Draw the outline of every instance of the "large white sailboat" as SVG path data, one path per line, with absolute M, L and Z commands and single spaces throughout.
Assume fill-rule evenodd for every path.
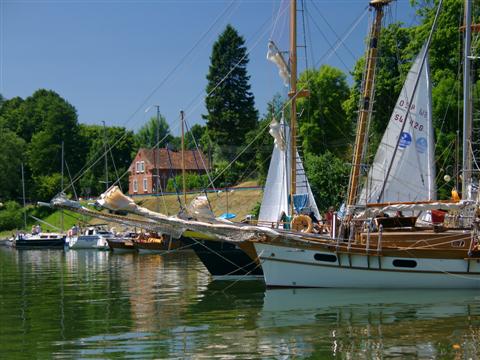
M 282 234 L 278 236 L 254 240 L 256 250 L 260 257 L 267 286 L 377 288 L 480 288 L 480 266 L 478 262 L 478 229 L 476 224 L 471 230 L 474 201 L 450 202 L 436 202 L 435 197 L 430 85 L 426 57 L 428 42 L 412 66 L 362 191 L 357 201 L 357 189 L 359 185 L 361 159 L 364 152 L 366 125 L 373 98 L 373 89 L 368 86 L 374 82 L 367 74 L 363 97 L 368 100 L 360 110 L 348 205 L 348 213 L 342 224 L 343 232 L 335 239 L 319 238 L 308 234 L 296 235 Z M 441 228 L 418 228 L 404 218 L 373 218 L 377 214 L 400 211 L 416 213 L 431 209 L 453 210 L 455 219 L 459 221 L 450 230 L 445 222 Z M 376 49 L 372 48 L 378 41 L 383 8 L 389 1 L 372 1 L 370 4 L 376 12 L 372 26 L 367 68 L 373 77 L 375 66 Z

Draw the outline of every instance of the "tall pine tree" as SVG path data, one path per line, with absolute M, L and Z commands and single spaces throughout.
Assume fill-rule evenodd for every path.
M 254 106 L 254 97 L 250 90 L 249 77 L 247 73 L 248 56 L 246 52 L 245 41 L 231 25 L 227 25 L 225 30 L 214 44 L 211 57 L 211 63 L 207 77 L 208 83 L 207 88 L 206 107 L 208 114 L 202 116 L 207 122 L 208 133 L 212 143 L 216 145 L 221 159 L 232 160 L 245 143 L 245 134 L 256 127 L 258 119 L 258 113 Z

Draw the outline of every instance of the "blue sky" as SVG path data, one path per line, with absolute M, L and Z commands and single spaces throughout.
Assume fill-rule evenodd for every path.
M 267 43 L 271 37 L 281 49 L 288 49 L 288 1 L 159 1 L 0 1 L 0 93 L 7 98 L 16 96 L 27 97 L 40 88 L 48 88 L 57 92 L 74 106 L 82 123 L 116 125 L 136 130 L 145 123 L 155 112 L 144 113 L 150 105 L 158 104 L 174 133 L 178 135 L 179 110 L 185 110 L 189 123 L 203 123 L 205 87 L 212 45 L 228 23 L 232 24 L 246 40 L 250 62 L 248 68 L 257 109 L 264 114 L 267 102 L 278 92 L 286 92 L 274 66 L 266 60 Z M 362 55 L 370 14 L 366 12 L 368 0 L 325 1 L 318 0 L 306 2 L 308 60 L 319 65 L 326 63 L 338 67 L 345 72 L 350 71 L 356 59 Z M 398 0 L 390 6 L 386 16 L 387 22 L 400 20 L 409 25 L 416 21 L 408 0 Z M 342 36 L 351 33 L 334 53 L 331 49 Z M 305 67 L 304 55 L 299 51 L 300 69 Z M 303 31 L 299 30 L 299 43 L 303 44 Z

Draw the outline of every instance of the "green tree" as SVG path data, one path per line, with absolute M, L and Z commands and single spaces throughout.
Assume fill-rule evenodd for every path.
M 324 154 L 320 155 L 305 154 L 305 169 L 319 210 L 324 211 L 330 206 L 334 206 L 338 208 L 343 201 L 345 196 L 348 183 L 348 178 L 350 170 L 349 165 L 328 150 Z
M 80 135 L 84 139 L 86 148 L 86 162 L 89 167 L 80 179 L 80 192 L 85 196 L 97 195 L 105 191 L 106 184 L 105 161 L 105 140 L 108 149 L 115 144 L 115 146 L 107 153 L 107 160 L 108 180 L 110 185 L 120 178 L 120 186 L 124 189 L 128 189 L 128 176 L 127 171 L 136 152 L 138 150 L 134 133 L 122 127 L 106 127 L 95 125 L 86 125 L 82 124 L 80 127 Z
M 27 107 L 25 111 L 32 114 L 35 119 L 40 119 L 40 121 L 36 126 L 36 130 L 31 137 L 27 152 L 29 166 L 34 177 L 52 174 L 59 171 L 61 167 L 61 144 L 64 142 L 65 159 L 68 163 L 72 172 L 77 171 L 83 163 L 82 154 L 80 150 L 83 148 L 83 140 L 79 135 L 79 127 L 75 108 L 56 93 L 52 91 L 42 90 L 37 90 L 32 97 L 26 99 L 23 105 Z M 29 138 L 24 138 L 27 142 Z
M 140 148 L 150 148 L 154 147 L 157 141 L 157 127 L 158 129 L 158 133 L 159 147 L 164 147 L 167 143 L 171 142 L 173 137 L 171 135 L 169 126 L 164 116 L 160 114 L 158 122 L 156 117 L 151 117 L 149 121 L 139 129 L 135 136 L 137 143 Z
M 62 177 L 59 172 L 55 172 L 47 175 L 42 175 L 34 176 L 34 188 L 37 200 L 49 202 L 55 195 L 59 193 L 61 189 L 61 185 Z
M 21 164 L 24 160 L 25 149 L 26 145 L 24 140 L 19 137 L 13 132 L 7 129 L 0 129 L 0 199 L 16 199 L 20 198 L 22 193 L 21 180 Z
M 220 147 L 218 154 L 220 158 L 232 160 L 244 143 L 246 133 L 257 127 L 258 113 L 254 106 L 254 97 L 250 90 L 249 78 L 247 71 L 248 58 L 244 40 L 232 26 L 228 25 L 213 46 L 212 54 L 210 58 L 211 62 L 207 77 L 208 83 L 206 89 L 207 94 L 206 103 L 207 115 L 202 116 L 207 120 L 208 134 L 212 142 Z
M 1 209 L 0 207 L 0 231 L 10 230 L 23 227 L 23 211 L 24 211 L 18 203 L 14 201 L 7 201 Z
M 299 99 L 298 104 L 299 110 L 303 115 L 299 121 L 299 131 L 304 151 L 313 154 L 319 154 L 324 152 L 329 149 L 337 154 L 343 154 L 351 138 L 351 124 L 348 119 L 342 105 L 349 97 L 349 89 L 346 79 L 346 75 L 340 70 L 328 65 L 323 65 L 317 70 L 308 70 L 301 74 L 299 81 L 299 88 L 306 88 L 310 90 L 310 97 Z
M 199 147 L 203 148 L 202 144 L 202 140 L 206 130 L 206 127 L 199 124 L 194 124 L 185 134 L 185 148 L 188 149 L 192 150 L 196 148 L 195 144 L 196 142 Z

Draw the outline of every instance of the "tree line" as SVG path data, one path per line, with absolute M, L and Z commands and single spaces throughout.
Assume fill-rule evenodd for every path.
M 22 199 L 20 164 L 24 164 L 27 198 L 31 201 L 48 200 L 60 190 L 61 178 L 61 144 L 64 143 L 66 171 L 63 181 L 66 187 L 77 174 L 84 174 L 75 184 L 79 196 L 97 195 L 104 191 L 107 181 L 102 154 L 115 143 L 107 157 L 109 182 L 121 178 L 120 184 L 127 189 L 127 170 L 138 148 L 155 146 L 158 126 L 161 141 L 159 145 L 179 149 L 180 139 L 172 135 L 165 117 L 160 116 L 160 121 L 153 117 L 135 133 L 122 127 L 79 124 L 75 107 L 52 90 L 40 89 L 27 98 L 0 99 L 0 201 Z M 247 179 L 255 179 L 261 182 L 266 178 L 273 142 L 265 129 L 287 100 L 276 94 L 268 104 L 266 114 L 260 115 L 256 109 L 247 68 L 249 60 L 244 38 L 229 24 L 213 45 L 207 77 L 205 126 L 197 124 L 187 131 L 185 139 L 187 148 L 194 149 L 195 141 L 212 158 L 218 185 L 232 185 Z M 364 58 L 360 58 L 351 72 L 353 83 L 349 85 L 346 72 L 328 65 L 306 71 L 299 75 L 299 88 L 309 88 L 310 97 L 299 99 L 299 142 L 307 173 L 319 207 L 338 206 L 343 200 L 347 185 L 364 62 Z M 459 20 L 463 11 L 461 1 L 445 0 L 439 22 L 438 29 L 434 35 L 429 53 L 433 91 L 433 116 L 435 128 L 437 172 L 450 173 L 454 163 L 453 147 L 462 110 L 458 95 L 462 89 L 460 72 L 461 62 L 462 35 L 459 31 Z M 414 2 L 418 9 L 419 25 L 407 27 L 400 23 L 389 24 L 383 31 L 380 39 L 375 101 L 370 130 L 368 161 L 373 157 L 412 62 L 420 50 L 429 33 L 434 17 L 434 6 L 421 6 Z M 441 178 L 437 181 L 441 197 L 447 196 L 449 188 Z M 73 186 L 67 190 L 73 196 Z

